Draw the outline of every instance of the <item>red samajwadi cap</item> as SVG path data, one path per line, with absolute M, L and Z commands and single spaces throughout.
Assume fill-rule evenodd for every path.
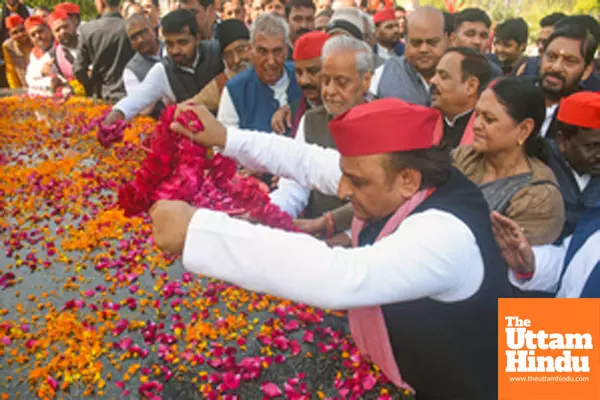
M 66 20 L 70 21 L 70 18 L 67 13 L 60 11 L 53 11 L 48 17 L 48 23 L 51 27 L 56 21 L 62 20 Z
M 596 92 L 582 91 L 562 99 L 558 110 L 557 119 L 564 123 L 580 127 L 594 129 L 600 129 L 600 93 Z
M 34 15 L 29 17 L 25 20 L 25 27 L 27 32 L 30 32 L 31 29 L 37 26 L 42 25 L 47 25 L 47 24 L 43 17 Z
M 13 14 L 5 18 L 5 24 L 8 30 L 13 29 L 18 26 L 23 24 L 24 20 L 20 15 L 16 14 Z
M 330 37 L 329 33 L 318 31 L 313 31 L 302 35 L 297 39 L 294 45 L 293 56 L 293 60 L 307 60 L 320 57 L 322 53 L 322 49 L 325 43 Z
M 387 9 L 379 11 L 373 16 L 373 22 L 376 24 L 396 19 L 394 10 L 390 9 Z
M 80 13 L 80 7 L 76 4 L 68 2 L 64 2 L 59 4 L 54 7 L 54 11 L 62 12 L 68 14 L 68 15 L 72 14 L 76 14 L 79 15 Z
M 333 119 L 329 124 L 330 131 L 339 151 L 342 156 L 350 157 L 425 149 L 433 147 L 436 140 L 436 133 L 440 128 L 441 115 L 439 111 L 421 106 L 410 104 L 398 99 L 391 98 L 372 101 L 355 107 Z

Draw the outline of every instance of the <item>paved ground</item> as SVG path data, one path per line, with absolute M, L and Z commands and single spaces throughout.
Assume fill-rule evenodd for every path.
M 148 397 L 171 399 L 217 398 L 220 393 L 229 395 L 223 398 L 258 399 L 283 392 L 279 398 L 335 398 L 398 399 L 402 398 L 370 364 L 361 359 L 350 339 L 344 313 L 331 313 L 253 293 L 185 272 L 179 260 L 165 260 L 152 245 L 147 219 L 125 219 L 115 206 L 118 184 L 130 178 L 143 155 L 137 144 L 140 134 L 152 130 L 152 123 L 139 119 L 126 134 L 127 144 L 108 151 L 99 148 L 93 135 L 82 127 L 103 109 L 76 100 L 63 105 L 47 101 L 20 101 L 0 98 L 0 145 L 7 161 L 0 171 L 0 397 L 30 399 L 38 396 L 70 399 L 89 398 L 141 398 L 140 389 Z

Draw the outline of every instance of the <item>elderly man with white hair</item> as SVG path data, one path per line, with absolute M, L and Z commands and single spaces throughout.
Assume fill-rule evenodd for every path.
M 289 26 L 283 18 L 273 13 L 266 13 L 259 16 L 252 24 L 250 30 L 251 59 L 252 67 L 236 76 L 227 83 L 222 93 L 217 116 L 218 120 L 227 126 L 267 132 L 271 132 L 271 122 L 273 115 L 280 107 L 299 99 L 301 95 L 301 91 L 296 81 L 293 63 L 286 62 L 290 45 L 289 34 Z
M 364 102 L 368 92 L 374 67 L 372 50 L 368 44 L 351 36 L 339 35 L 328 40 L 322 50 L 321 89 L 323 105 L 307 111 L 300 121 L 295 140 L 330 148 L 336 148 L 328 126 L 331 119 Z M 306 220 L 296 221 L 303 229 L 314 233 L 327 231 L 330 236 L 349 229 L 353 213 L 350 205 L 344 207 L 345 202 L 334 196 L 328 196 L 290 179 L 282 178 L 278 189 L 271 194 L 271 201 L 296 218 L 304 209 Z M 346 241 L 349 245 L 349 236 Z

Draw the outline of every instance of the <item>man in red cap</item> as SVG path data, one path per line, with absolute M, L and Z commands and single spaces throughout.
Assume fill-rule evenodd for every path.
M 80 8 L 77 4 L 68 2 L 57 4 L 54 8 L 54 12 L 61 12 L 67 14 L 71 19 L 77 28 L 80 26 L 81 22 L 80 12 Z
M 222 126 L 202 107 L 193 108 L 204 124 L 203 132 L 192 132 L 175 123 L 172 128 L 205 146 L 224 147 L 223 153 L 252 168 L 261 169 L 292 178 L 304 185 L 318 188 L 322 192 L 351 200 L 355 215 L 352 230 L 353 249 L 331 248 L 306 234 L 285 232 L 230 218 L 223 213 L 196 209 L 180 201 L 159 201 L 151 210 L 155 242 L 163 251 L 174 254 L 183 253 L 183 264 L 190 271 L 228 281 L 245 288 L 328 309 L 347 309 L 353 338 L 363 356 L 375 363 L 397 387 L 412 387 L 420 400 L 445 399 L 492 399 L 497 397 L 497 300 L 511 294 L 504 263 L 492 233 L 487 206 L 478 188 L 452 166 L 447 152 L 432 147 L 436 130 L 441 128 L 439 112 L 395 99 L 385 99 L 357 106 L 333 119 L 329 126 L 339 152 L 275 135 L 266 135 Z
M 51 52 L 54 44 L 54 38 L 51 30 L 47 23 L 42 17 L 36 16 L 31 16 L 25 22 L 25 27 L 34 47 L 30 55 L 30 60 L 27 68 L 26 77 L 27 86 L 35 93 L 43 94 L 53 90 L 60 81 L 57 77 Z
M 600 93 L 594 92 L 579 92 L 561 100 L 557 115 L 557 133 L 556 142 L 548 141 L 550 149 L 549 165 L 557 179 L 565 202 L 566 216 L 565 226 L 560 239 L 564 238 L 572 233 L 580 219 L 581 215 L 594 206 L 600 201 Z
M 18 0 L 4 0 L 0 10 L 0 45 L 10 38 L 9 29 L 6 24 L 6 18 L 13 14 L 17 14 L 24 20 L 28 18 L 32 11 Z M 7 87 L 7 83 L 5 79 L 5 65 L 1 53 L 0 56 L 0 88 Z
M 6 78 L 10 88 L 17 88 L 26 87 L 26 69 L 29 62 L 29 56 L 33 45 L 25 29 L 23 18 L 17 14 L 13 14 L 6 18 L 4 22 L 9 32 L 10 38 L 2 43 L 2 51 L 6 67 Z
M 377 44 L 375 47 L 375 53 L 383 59 L 386 60 L 393 57 L 401 57 L 404 53 L 405 47 L 401 40 L 400 26 L 393 9 L 386 9 L 375 13 L 373 18 L 376 28 L 376 34 Z
M 48 23 L 58 44 L 52 51 L 52 54 L 58 74 L 67 82 L 74 79 L 73 66 L 74 61 L 77 55 L 78 37 L 76 27 L 69 15 L 61 11 L 54 11 L 48 18 Z
M 290 136 L 295 137 L 300 119 L 306 111 L 322 104 L 320 86 L 321 58 L 321 52 L 324 44 L 329 39 L 330 35 L 324 32 L 314 31 L 302 35 L 296 42 L 293 51 L 293 57 L 296 80 L 302 91 L 302 97 L 288 105 L 281 107 L 274 115 L 272 121 L 273 130 L 278 133 L 283 134 L 291 127 Z

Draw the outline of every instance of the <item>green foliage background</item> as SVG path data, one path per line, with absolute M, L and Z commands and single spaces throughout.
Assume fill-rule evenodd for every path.
M 25 0 L 26 5 L 32 8 L 41 5 L 48 7 L 51 9 L 57 4 L 62 2 L 67 1 L 78 4 L 80 7 L 82 15 L 82 19 L 87 20 L 93 19 L 97 16 L 97 12 L 93 0 Z

